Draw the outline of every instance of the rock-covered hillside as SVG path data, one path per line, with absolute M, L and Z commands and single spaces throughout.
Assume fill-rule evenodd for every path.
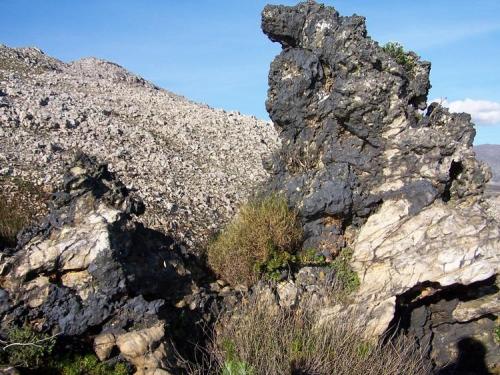
M 189 244 L 194 241 L 198 244 L 202 243 L 230 217 L 239 203 L 258 185 L 268 177 L 262 166 L 261 159 L 277 147 L 278 141 L 272 125 L 256 119 L 198 104 L 159 88 L 115 64 L 93 58 L 87 58 L 67 64 L 50 57 L 35 48 L 13 49 L 0 45 L 0 171 L 1 175 L 18 176 L 52 189 L 61 181 L 64 164 L 73 158 L 76 151 L 82 151 L 98 157 L 100 161 L 107 162 L 125 184 L 143 198 L 148 208 L 144 220 L 149 226 L 173 233 Z
M 477 159 L 472 146 L 475 132 L 470 115 L 453 113 L 436 103 L 428 104 L 430 63 L 396 45 L 381 46 L 369 37 L 363 16 L 342 17 L 335 9 L 311 0 L 294 6 L 267 5 L 262 14 L 262 30 L 283 49 L 270 65 L 267 107 L 276 130 L 269 123 L 199 105 L 161 89 L 111 63 L 91 58 L 67 64 L 47 56 L 37 49 L 0 48 L 0 170 L 3 177 L 35 182 L 47 190 L 54 190 L 47 213 L 39 223 L 27 227 L 0 252 L 0 346 L 5 349 L 15 343 L 11 334 L 20 328 L 44 338 L 34 344 L 54 342 L 53 357 L 94 353 L 101 362 L 124 364 L 138 375 L 260 373 L 278 374 L 351 374 L 350 363 L 358 363 L 355 374 L 498 374 L 500 360 L 499 311 L 500 228 L 498 210 L 483 194 L 492 174 L 488 166 Z M 207 257 L 196 257 L 182 245 L 199 245 L 233 216 L 237 205 L 260 188 L 280 205 L 249 205 L 250 221 L 239 216 L 218 238 L 222 247 L 208 246 Z M 392 363 L 380 355 L 391 351 L 400 363 L 415 358 L 415 371 L 378 371 L 367 359 L 384 368 Z M 226 268 L 254 272 L 242 286 L 210 261 L 215 250 Z M 342 357 L 345 341 L 334 339 L 341 330 L 355 342 Z M 341 371 L 330 358 L 343 358 Z M 255 320 L 248 320 L 252 306 L 258 313 Z M 277 224 L 294 231 L 273 231 Z M 282 332 L 292 322 L 293 332 Z M 395 343 L 411 343 L 403 349 Z M 199 364 L 203 370 L 189 372 Z

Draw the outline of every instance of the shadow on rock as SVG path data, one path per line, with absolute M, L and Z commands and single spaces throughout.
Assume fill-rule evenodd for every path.
M 456 361 L 453 363 L 444 367 L 437 372 L 438 375 L 485 375 L 490 374 L 485 361 L 486 349 L 482 343 L 472 338 L 464 338 L 457 343 L 458 355 Z

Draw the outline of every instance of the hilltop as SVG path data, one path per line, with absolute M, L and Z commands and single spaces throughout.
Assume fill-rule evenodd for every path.
M 0 46 L 0 148 L 0 174 L 34 182 L 50 192 L 60 183 L 64 166 L 79 150 L 93 155 L 110 167 L 129 188 L 144 199 L 147 209 L 143 221 L 150 227 L 173 233 L 187 244 L 202 244 L 232 216 L 236 208 L 256 186 L 262 183 L 269 177 L 260 160 L 278 147 L 279 142 L 272 124 L 235 112 L 229 112 L 193 102 L 160 88 L 116 64 L 95 58 L 85 58 L 68 64 L 46 55 L 38 48 L 11 48 Z

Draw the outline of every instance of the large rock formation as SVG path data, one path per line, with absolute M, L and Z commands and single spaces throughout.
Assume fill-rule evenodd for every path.
M 475 131 L 469 115 L 452 113 L 435 102 L 427 107 L 430 64 L 396 46 L 382 47 L 368 37 L 363 16 L 342 17 L 332 8 L 309 1 L 293 7 L 266 6 L 262 14 L 262 28 L 272 41 L 281 43 L 283 50 L 271 64 L 267 108 L 282 138 L 282 149 L 265 165 L 274 175 L 274 188 L 285 192 L 291 204 L 299 209 L 307 238 L 305 245 L 333 255 L 348 245 L 354 249 L 353 265 L 361 280 L 361 286 L 356 296 L 356 305 L 363 305 L 362 317 L 372 332 L 378 335 L 397 324 L 426 344 L 436 366 L 443 366 L 457 355 L 457 344 L 476 339 L 489 349 L 487 360 L 490 365 L 499 361 L 500 352 L 493 339 L 500 304 L 495 280 L 500 264 L 500 229 L 482 199 L 482 192 L 491 175 L 489 169 L 475 158 L 472 146 Z
M 169 343 L 175 339 L 174 331 L 189 328 L 199 318 L 208 299 L 196 285 L 195 281 L 202 271 L 192 263 L 189 268 L 184 260 L 190 258 L 171 238 L 142 226 L 130 219 L 145 212 L 141 201 L 132 197 L 123 184 L 115 179 L 105 166 L 81 153 L 64 176 L 63 189 L 54 195 L 51 212 L 41 224 L 27 229 L 20 234 L 17 248 L 8 250 L 1 254 L 0 267 L 2 334 L 15 325 L 28 324 L 36 330 L 59 335 L 58 340 L 94 342 L 94 350 L 100 359 L 104 360 L 118 353 L 135 366 L 138 374 L 163 374 L 173 362 Z M 173 305 L 192 295 L 197 291 L 197 301 L 183 312 Z M 196 329 L 189 333 L 196 338 Z M 182 315 L 183 323 L 176 321 Z

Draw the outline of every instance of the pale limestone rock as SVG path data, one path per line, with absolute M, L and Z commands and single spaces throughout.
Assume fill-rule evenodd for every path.
M 395 297 L 425 282 L 437 283 L 442 287 L 458 284 L 466 285 L 486 279 L 498 273 L 500 265 L 500 229 L 498 223 L 486 214 L 478 203 L 466 202 L 459 205 L 447 204 L 437 201 L 414 216 L 409 215 L 409 203 L 404 200 L 385 202 L 377 213 L 373 214 L 360 230 L 354 245 L 352 264 L 361 281 L 361 286 L 356 296 L 356 302 L 366 307 L 364 316 L 367 320 L 367 326 L 375 334 L 382 334 L 387 328 L 394 315 Z M 499 306 L 498 296 L 481 308 L 497 313 Z
M 116 344 L 116 338 L 113 333 L 107 332 L 109 333 L 103 333 L 95 337 L 94 342 L 94 351 L 101 362 L 108 359 L 112 351 Z
M 278 284 L 277 289 L 279 300 L 279 306 L 286 308 L 290 308 L 294 307 L 297 302 L 298 290 L 296 286 L 292 282 L 286 281 Z
M 165 336 L 165 331 L 163 323 L 158 323 L 157 325 L 142 330 L 129 332 L 117 337 L 116 343 L 120 351 L 124 358 L 135 366 L 137 370 L 136 375 L 161 374 L 166 365 L 164 362 L 167 355 L 167 349 L 162 341 Z
M 93 58 L 87 58 L 67 64 L 34 50 L 16 49 L 0 46 L 0 59 L 10 63 L 0 65 L 0 79 L 5 96 L 0 96 L 9 106 L 0 105 L 0 157 L 5 157 L 6 166 L 0 163 L 0 171 L 6 168 L 16 175 L 54 187 L 60 182 L 65 163 L 72 159 L 74 151 L 78 149 L 110 164 L 127 186 L 136 188 L 149 208 L 142 219 L 149 227 L 177 234 L 187 243 L 202 242 L 234 215 L 236 209 L 260 183 L 264 183 L 269 176 L 262 166 L 261 158 L 270 155 L 279 145 L 277 134 L 271 123 L 235 112 L 229 112 L 193 102 L 158 87 L 114 64 Z M 25 63 L 25 56 L 30 56 L 30 64 Z M 81 172 L 77 168 L 71 171 L 76 175 Z M 18 74 L 20 65 L 25 74 Z
M 27 245 L 28 249 L 20 258 L 16 259 L 16 266 L 13 270 L 15 278 L 22 279 L 30 272 L 50 272 L 56 269 L 60 271 L 85 270 L 97 256 L 110 249 L 108 226 L 117 221 L 121 212 L 109 206 L 101 205 L 97 211 L 93 212 L 93 206 L 83 199 L 76 205 L 74 221 L 77 225 L 64 227 L 60 230 L 55 230 L 48 239 L 36 237 Z
M 50 283 L 48 277 L 41 276 L 25 284 L 25 293 L 24 297 L 28 306 L 34 308 L 41 306 L 45 301 L 48 295 Z

